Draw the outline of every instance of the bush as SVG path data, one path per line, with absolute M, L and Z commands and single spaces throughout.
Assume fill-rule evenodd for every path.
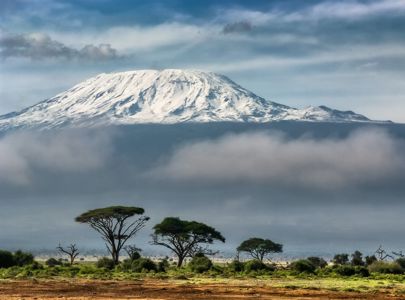
M 265 264 L 259 260 L 251 260 L 247 262 L 246 261 L 244 268 L 245 272 L 249 273 L 252 272 L 264 270 L 268 270 L 272 269 Z
M 336 266 L 335 271 L 336 273 L 342 276 L 352 276 L 356 274 L 356 272 L 355 267 L 354 267 L 350 265 L 341 265 L 337 267 Z
M 375 255 L 371 255 L 373 256 L 366 256 L 365 259 L 366 266 L 368 266 L 372 264 L 377 261 L 377 259 Z
M 237 260 L 232 261 L 228 266 L 228 269 L 232 272 L 240 272 L 244 271 L 244 264 L 241 262 Z
M 140 258 L 133 261 L 132 260 L 131 269 L 132 271 L 138 273 L 146 271 L 157 271 L 157 267 L 155 263 L 151 260 L 146 258 Z
M 377 262 L 372 263 L 368 268 L 369 271 L 374 273 L 391 274 L 403 274 L 404 270 L 401 266 L 397 261 L 393 262 L 375 261 Z
M 30 253 L 26 252 L 21 252 L 23 251 L 19 250 L 14 253 L 14 261 L 15 265 L 20 266 L 30 265 L 33 264 L 34 260 L 34 256 Z
M 405 258 L 400 258 L 396 260 L 396 263 L 400 265 L 402 269 L 404 269 L 405 271 Z
M 349 260 L 349 255 L 345 253 L 341 253 L 343 254 L 336 254 L 333 259 L 333 263 L 336 265 L 343 265 L 348 264 Z
M 342 265 L 340 266 L 334 268 L 334 269 L 336 273 L 342 276 L 352 276 L 357 275 L 363 277 L 367 277 L 370 275 L 369 271 L 366 267 L 362 266 Z
M 208 257 L 199 255 L 200 256 L 194 256 L 188 265 L 193 272 L 199 273 L 203 273 L 209 270 L 210 270 L 213 265 L 211 261 Z
M 157 267 L 157 271 L 160 272 L 166 272 L 170 266 L 169 262 L 168 262 L 167 258 L 164 259 L 158 262 Z
M 328 265 L 326 261 L 322 258 L 318 257 L 308 257 L 307 260 L 314 266 L 316 267 L 314 268 L 323 268 L 327 266 Z
M 317 267 L 313 264 L 307 259 L 300 259 L 302 260 L 295 261 L 290 264 L 290 268 L 295 271 L 299 273 L 314 273 L 316 268 Z
M 47 266 L 52 267 L 59 266 L 63 264 L 61 260 L 58 260 L 54 258 L 49 258 L 45 263 Z
M 12 253 L 8 251 L 0 250 L 0 268 L 8 268 L 14 266 L 15 264 L 14 258 Z
M 370 276 L 370 272 L 369 272 L 368 268 L 367 268 L 363 266 L 360 266 L 355 268 L 356 272 L 356 274 L 361 276 L 362 277 L 368 277 Z
M 97 268 L 104 268 L 110 270 L 114 269 L 115 265 L 114 261 L 110 258 L 106 257 L 102 257 L 104 258 L 99 259 L 96 264 Z
M 128 272 L 132 270 L 132 260 L 130 259 L 125 259 L 125 260 L 121 262 L 118 266 L 118 269 L 125 272 Z

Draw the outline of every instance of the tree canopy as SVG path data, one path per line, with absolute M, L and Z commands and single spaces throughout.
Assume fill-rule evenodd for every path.
M 111 255 L 113 260 L 116 265 L 119 261 L 119 255 L 125 244 L 131 237 L 135 236 L 138 231 L 144 227 L 149 218 L 145 216 L 140 216 L 136 219 L 132 221 L 129 220 L 130 218 L 144 213 L 144 209 L 138 207 L 116 206 L 109 206 L 111 207 L 100 208 L 88 211 L 75 218 L 76 222 L 88 224 L 101 235 L 106 244 L 107 249 Z
M 252 257 L 255 259 L 262 261 L 265 257 L 271 253 L 278 253 L 282 252 L 282 245 L 274 242 L 268 239 L 264 239 L 255 237 L 247 240 L 243 241 L 237 249 L 238 252 L 246 252 Z
M 192 256 L 199 252 L 207 253 L 208 249 L 201 246 L 204 244 L 211 244 L 216 240 L 223 242 L 225 242 L 225 239 L 222 234 L 212 227 L 200 222 L 181 220 L 180 218 L 172 217 L 165 218 L 161 223 L 154 225 L 154 233 L 152 236 L 153 240 L 152 244 L 164 246 L 174 252 L 178 258 L 178 266 L 182 265 L 184 259 L 188 256 Z

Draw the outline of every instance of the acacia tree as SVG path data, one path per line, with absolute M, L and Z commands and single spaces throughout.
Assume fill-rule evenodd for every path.
M 70 265 L 74 265 L 74 261 L 79 254 L 79 251 L 75 244 L 71 244 L 65 248 L 60 245 L 62 244 L 59 244 L 59 246 L 57 248 L 58 251 L 69 256 L 70 261 Z
M 145 209 L 137 207 L 112 206 L 110 207 L 101 208 L 88 211 L 75 218 L 75 221 L 81 223 L 85 223 L 98 232 L 106 243 L 106 247 L 112 258 L 115 264 L 119 264 L 119 255 L 125 244 L 129 239 L 136 235 L 136 233 L 144 227 L 146 222 L 150 219 L 146 216 L 140 216 L 136 219 L 130 221 L 129 219 L 137 215 L 143 215 Z
M 283 245 L 274 242 L 268 239 L 264 239 L 255 237 L 244 241 L 237 248 L 237 252 L 246 252 L 253 258 L 261 261 L 261 263 L 266 256 L 272 253 L 281 253 Z
M 153 240 L 151 244 L 164 246 L 172 251 L 178 258 L 177 266 L 181 267 L 185 258 L 196 254 L 197 252 L 210 253 L 207 247 L 202 247 L 212 243 L 216 240 L 223 242 L 225 242 L 225 238 L 215 229 L 205 224 L 194 221 L 188 221 L 173 217 L 166 218 L 160 223 L 154 226 L 154 232 L 152 235 Z

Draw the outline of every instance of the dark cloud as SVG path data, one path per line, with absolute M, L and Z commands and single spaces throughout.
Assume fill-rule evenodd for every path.
M 30 34 L 2 34 L 0 37 L 0 56 L 5 59 L 13 57 L 26 57 L 35 60 L 53 59 L 51 58 L 71 60 L 75 59 L 80 60 L 113 60 L 120 57 L 118 54 L 116 49 L 112 48 L 110 44 L 87 45 L 80 49 L 75 49 L 55 40 L 51 39 L 48 35 L 41 33 L 34 33 Z
M 224 26 L 222 31 L 224 34 L 235 33 L 243 33 L 251 31 L 253 28 L 251 23 L 247 21 L 239 21 L 241 22 L 236 22 L 227 24 Z

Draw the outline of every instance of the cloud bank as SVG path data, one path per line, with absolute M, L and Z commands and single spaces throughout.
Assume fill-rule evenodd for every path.
M 375 129 L 355 131 L 346 138 L 342 139 L 329 138 L 321 140 L 305 137 L 292 140 L 281 134 L 269 133 L 246 133 L 235 135 L 230 135 L 214 140 L 201 141 L 181 147 L 171 156 L 166 164 L 153 170 L 148 176 L 182 182 L 194 182 L 205 184 L 249 183 L 270 185 L 330 189 L 336 189 L 364 185 L 381 185 L 399 182 L 405 173 L 405 158 L 404 154 L 405 144 L 403 140 L 394 138 L 384 131 Z
M 95 171 L 103 166 L 107 157 L 111 150 L 110 139 L 109 135 L 105 134 L 90 135 L 85 132 L 68 131 L 55 134 L 44 134 L 29 132 L 23 132 L 6 135 L 0 139 L 0 184 L 25 185 L 29 184 L 34 177 L 40 176 L 45 171 L 55 172 L 56 177 L 58 173 L 75 173 L 87 171 Z

